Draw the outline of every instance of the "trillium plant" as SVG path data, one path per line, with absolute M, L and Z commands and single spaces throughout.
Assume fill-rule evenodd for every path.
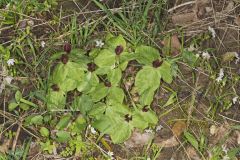
M 155 126 L 158 122 L 158 118 L 155 113 L 150 107 L 154 97 L 156 90 L 160 87 L 161 83 L 171 83 L 173 79 L 173 61 L 165 59 L 161 57 L 159 51 L 153 47 L 141 45 L 136 47 L 131 47 L 124 39 L 121 35 L 115 36 L 108 34 L 105 39 L 101 44 L 101 47 L 97 47 L 93 49 L 88 53 L 80 49 L 74 49 L 67 42 L 64 46 L 64 52 L 58 53 L 52 56 L 52 60 L 59 59 L 59 63 L 55 66 L 53 71 L 49 80 L 47 98 L 47 107 L 49 111 L 64 111 L 68 110 L 72 112 L 80 113 L 80 116 L 74 121 L 74 125 L 80 125 L 77 127 L 70 127 L 67 129 L 63 127 L 57 127 L 56 130 L 62 130 L 58 136 L 64 136 L 70 138 L 67 132 L 71 133 L 72 129 L 81 128 L 85 129 L 90 125 L 95 130 L 102 135 L 106 134 L 109 135 L 114 143 L 121 143 L 127 140 L 131 135 L 132 131 L 136 128 L 143 131 L 144 129 Z M 135 61 L 140 67 L 138 72 L 134 78 L 134 88 L 140 97 L 139 102 L 133 102 L 128 91 L 124 87 L 124 74 L 129 65 L 129 61 Z M 70 123 L 71 116 L 67 115 L 60 120 L 60 126 Z

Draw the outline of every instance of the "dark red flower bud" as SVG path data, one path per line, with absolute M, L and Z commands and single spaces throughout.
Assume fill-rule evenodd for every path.
M 132 116 L 128 114 L 127 114 L 123 117 L 125 117 L 125 121 L 130 122 L 128 121 L 132 121 Z
M 63 54 L 61 58 L 62 63 L 65 64 L 68 62 L 69 58 L 67 54 Z
M 155 59 L 152 63 L 153 67 L 156 68 L 160 67 L 163 62 L 158 59 L 156 61 Z
M 112 87 L 111 82 L 107 81 L 103 84 L 107 87 L 111 87 L 111 85 Z
M 60 90 L 57 84 L 53 84 L 51 87 L 53 91 L 59 92 L 58 91 Z
M 65 43 L 64 47 L 64 51 L 67 53 L 70 53 L 71 51 L 71 44 L 69 43 Z
M 94 63 L 92 62 L 87 64 L 88 68 L 88 71 L 92 72 L 96 70 L 97 65 Z
M 123 46 L 120 45 L 116 47 L 115 50 L 116 55 L 120 55 L 123 51 L 124 50 Z
M 143 107 L 142 110 L 144 112 L 148 112 L 149 110 L 148 106 L 147 105 Z

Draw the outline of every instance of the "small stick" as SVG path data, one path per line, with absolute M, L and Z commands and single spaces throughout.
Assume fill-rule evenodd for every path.
M 22 123 L 21 121 L 19 125 L 18 126 L 18 127 L 15 138 L 14 139 L 12 147 L 12 150 L 15 151 L 18 139 L 18 138 L 20 134 Z

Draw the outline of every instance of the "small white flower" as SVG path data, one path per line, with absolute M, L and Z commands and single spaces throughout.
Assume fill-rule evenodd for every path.
M 238 100 L 238 96 L 237 96 L 233 98 L 232 101 L 233 104 L 236 104 Z
M 110 151 L 108 151 L 107 154 L 110 158 L 112 160 L 116 159 L 112 156 L 114 156 L 114 153 Z
M 98 40 L 94 41 L 96 42 L 96 47 L 103 48 L 101 47 L 105 44 L 101 41 L 103 40 Z
M 13 66 L 15 62 L 15 60 L 13 59 L 9 59 L 7 62 L 8 66 Z
M 222 147 L 222 151 L 226 154 L 227 154 L 228 150 L 227 146 L 225 145 L 220 146 Z
M 211 135 L 215 135 L 217 131 L 217 127 L 214 125 L 213 124 L 210 128 L 210 133 Z
M 4 79 L 4 80 L 7 84 L 11 84 L 11 83 L 13 79 L 14 78 L 10 76 L 6 76 Z
M 211 32 L 212 37 L 215 38 L 216 37 L 216 33 L 214 29 L 210 26 L 208 28 L 209 32 Z
M 192 52 L 196 50 L 196 47 L 195 49 L 194 44 L 191 44 L 189 48 L 186 49 L 191 52 Z
M 92 127 L 90 129 L 92 134 L 96 134 L 96 130 Z
M 44 48 L 46 44 L 45 41 L 41 41 L 41 47 Z
M 198 58 L 200 57 L 200 54 L 198 54 L 194 55 Z
M 236 52 L 235 53 L 235 57 L 236 59 L 235 64 L 238 64 L 240 60 L 239 54 Z
M 156 127 L 156 132 L 160 131 L 163 127 L 164 126 L 160 125 Z
M 153 130 L 151 129 L 146 129 L 145 132 L 148 133 L 153 133 Z
M 203 60 L 204 59 L 209 60 L 210 58 L 210 54 L 206 51 L 202 53 Z
M 221 68 L 219 74 L 219 75 L 216 80 L 218 82 L 222 81 L 222 80 L 224 76 L 224 72 L 223 68 Z

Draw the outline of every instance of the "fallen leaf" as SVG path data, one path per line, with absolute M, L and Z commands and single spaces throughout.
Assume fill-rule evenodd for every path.
M 163 140 L 159 142 L 156 142 L 157 145 L 161 147 L 166 148 L 173 147 L 179 145 L 179 143 L 176 138 L 177 137 L 172 136 L 171 138 Z
M 237 15 L 235 18 L 235 22 L 239 27 L 240 25 L 240 15 Z
M 136 130 L 134 130 L 131 137 L 125 142 L 124 143 L 128 149 L 129 148 L 141 147 L 149 143 L 153 138 L 153 133 L 147 133 L 145 132 L 141 133 L 140 131 Z
M 193 12 L 189 12 L 191 13 L 177 14 L 172 16 L 172 22 L 176 25 L 184 26 L 185 25 L 189 23 L 192 23 L 195 19 L 195 13 Z
M 0 153 L 6 153 L 9 149 L 11 141 L 10 139 L 3 139 L 3 142 L 0 142 Z
M 215 135 L 217 130 L 217 129 L 216 125 L 212 125 L 210 128 L 210 133 L 211 135 Z
M 181 137 L 180 136 L 184 131 L 186 128 L 186 123 L 183 121 L 178 121 L 173 125 L 172 129 L 173 135 L 177 137 Z
M 201 159 L 194 148 L 192 147 L 188 147 L 186 150 L 187 155 L 192 159 L 190 160 L 201 160 Z
M 181 45 L 180 41 L 179 40 L 177 35 L 175 34 L 175 35 L 170 36 L 172 37 L 167 37 L 163 39 L 165 40 L 161 42 L 163 46 L 167 48 L 164 49 L 170 49 L 170 53 L 174 56 L 178 55 L 180 53 Z
M 195 6 L 194 6 L 193 10 L 197 19 L 202 19 L 206 17 L 206 13 L 207 13 L 206 7 L 208 6 L 209 0 L 196 0 Z

